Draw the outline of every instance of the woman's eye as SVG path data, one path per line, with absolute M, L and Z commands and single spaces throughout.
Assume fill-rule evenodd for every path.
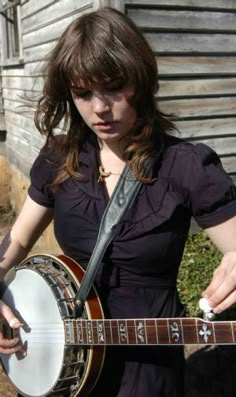
M 116 92 L 121 91 L 123 88 L 123 84 L 121 83 L 117 83 L 115 84 L 109 85 L 106 87 L 106 91 L 113 93 Z
M 91 94 L 91 91 L 87 90 L 72 90 L 72 93 L 74 97 L 81 98 L 89 98 Z

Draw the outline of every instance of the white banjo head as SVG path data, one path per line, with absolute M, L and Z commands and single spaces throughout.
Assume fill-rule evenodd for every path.
M 37 397 L 41 397 L 48 393 L 57 382 L 60 374 L 64 356 L 65 338 L 63 320 L 62 320 L 57 302 L 49 285 L 37 272 L 29 269 L 21 269 L 16 272 L 16 276 L 1 298 L 15 311 L 16 315 L 20 313 L 24 316 L 22 319 L 27 326 L 22 328 L 20 332 L 20 336 L 23 343 L 27 345 L 27 351 L 28 353 L 26 357 L 17 354 L 9 355 L 1 354 L 1 359 L 6 372 L 13 383 L 24 396 Z

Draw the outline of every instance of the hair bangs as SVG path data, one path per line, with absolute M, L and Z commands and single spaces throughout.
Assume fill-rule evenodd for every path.
M 130 64 L 127 64 L 127 57 L 122 56 L 122 62 L 119 54 L 110 47 L 106 48 L 102 47 L 98 47 L 90 42 L 87 42 L 82 45 L 78 45 L 76 55 L 71 56 L 66 65 L 64 65 L 64 75 L 66 76 L 66 80 L 75 86 L 82 82 L 85 86 L 105 85 L 111 81 L 130 82 L 133 74 L 129 69 L 133 69 Z

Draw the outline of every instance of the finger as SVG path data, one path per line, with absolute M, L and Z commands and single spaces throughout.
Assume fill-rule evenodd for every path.
M 226 278 L 225 277 L 224 270 L 218 269 L 214 272 L 213 277 L 208 286 L 203 292 L 202 295 L 209 300 L 212 296 L 218 289 L 221 285 L 222 283 L 222 279 Z
M 214 308 L 214 313 L 218 314 L 231 307 L 235 305 L 236 299 L 236 291 L 234 291 L 230 294 Z
M 0 353 L 5 354 L 10 354 L 19 353 L 24 356 L 28 355 L 27 354 L 27 350 L 25 346 L 20 343 L 19 344 L 19 339 L 15 339 L 9 340 L 4 339 L 0 341 Z
M 206 290 L 206 296 L 204 293 L 203 296 L 207 297 L 208 302 L 210 306 L 214 309 L 214 313 L 216 308 L 221 302 L 226 300 L 228 296 L 234 293 L 235 289 L 235 281 L 229 274 L 229 277 L 226 277 L 223 282 L 222 281 L 218 288 L 211 287 L 211 289 Z
M 0 346 L 0 353 L 3 354 L 8 354 L 6 355 L 17 353 L 19 350 L 20 352 L 21 346 L 17 346 L 13 348 L 4 348 Z
M 19 342 L 19 338 L 17 338 L 7 339 L 2 337 L 0 339 L 0 348 L 4 349 L 13 348 L 15 349 L 20 346 L 18 344 Z
M 20 353 L 22 357 L 27 355 L 27 345 L 25 344 L 23 345 L 21 341 L 20 334 L 19 330 L 17 328 L 14 332 L 14 338 L 9 339 L 4 337 L 2 332 L 0 332 L 0 353 L 5 354 L 7 354 Z
M 209 303 L 213 308 L 220 303 L 220 301 L 227 297 L 235 288 L 236 284 L 235 263 L 230 255 L 225 255 L 222 260 L 220 265 L 215 271 L 212 279 L 208 287 L 202 292 L 202 296 L 208 299 Z
M 216 270 L 214 271 L 212 279 L 209 285 L 204 292 L 204 294 L 208 295 L 208 298 L 220 287 L 222 283 L 231 271 L 231 268 L 228 264 L 227 266 L 224 259 L 224 261 L 222 260 L 220 264 Z
M 9 324 L 12 328 L 18 328 L 23 325 L 22 324 L 13 313 L 9 306 L 4 303 L 4 302 L 0 300 L 0 312 L 3 318 L 6 319 Z
M 10 327 L 13 328 L 18 328 L 23 325 L 16 317 L 13 317 L 9 322 Z

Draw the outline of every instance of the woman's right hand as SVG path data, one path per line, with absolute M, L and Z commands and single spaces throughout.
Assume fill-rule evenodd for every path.
M 14 337 L 10 339 L 3 336 L 2 326 L 0 332 L 0 353 L 3 354 L 12 354 L 21 351 L 22 353 L 22 348 L 23 348 L 21 343 L 19 334 L 19 330 L 22 325 L 21 323 L 16 317 L 12 311 L 9 306 L 7 306 L 1 299 L 0 302 L 0 324 L 2 320 L 6 320 L 6 321 L 13 330 L 14 328 Z

